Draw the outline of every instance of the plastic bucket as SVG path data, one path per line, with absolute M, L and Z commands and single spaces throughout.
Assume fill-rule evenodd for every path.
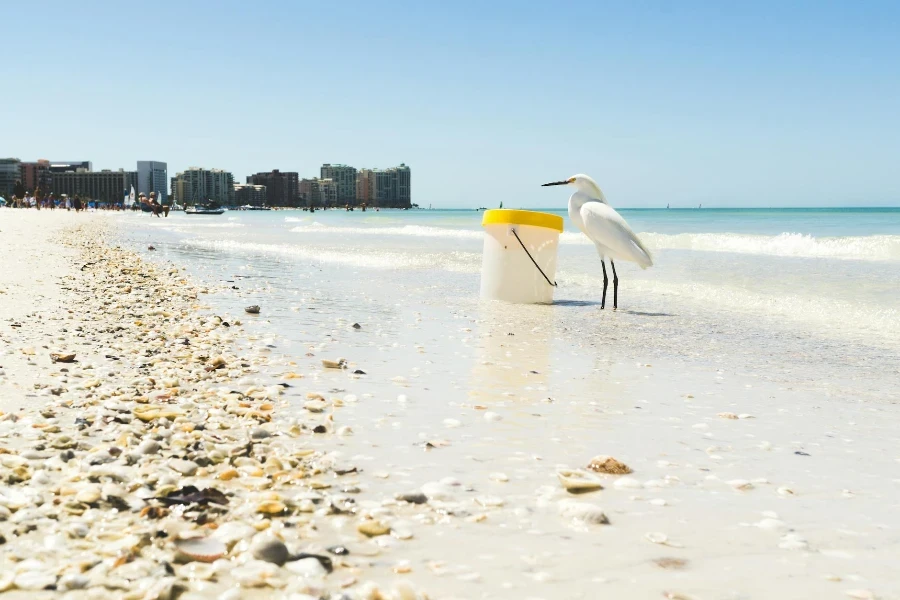
M 485 211 L 482 223 L 485 230 L 480 294 L 482 298 L 518 303 L 552 303 L 555 286 L 555 275 L 559 235 L 563 229 L 563 218 L 556 215 L 532 211 L 499 209 Z

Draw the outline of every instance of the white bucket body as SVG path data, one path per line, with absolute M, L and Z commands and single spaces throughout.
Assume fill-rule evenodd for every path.
M 554 288 L 540 272 L 513 234 L 514 229 L 537 264 L 551 282 L 555 282 L 559 234 L 557 230 L 539 226 L 504 223 L 484 224 L 485 231 L 480 294 L 482 298 L 498 300 L 514 303 L 552 303 Z

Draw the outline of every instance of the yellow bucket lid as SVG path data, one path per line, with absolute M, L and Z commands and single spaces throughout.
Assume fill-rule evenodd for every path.
M 482 225 L 497 224 L 508 224 L 527 225 L 547 228 L 556 230 L 562 233 L 564 221 L 562 217 L 553 214 L 533 211 L 508 209 L 494 209 L 485 211 L 483 216 Z

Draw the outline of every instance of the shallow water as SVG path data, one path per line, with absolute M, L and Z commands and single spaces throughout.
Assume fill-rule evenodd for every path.
M 549 306 L 515 306 L 479 301 L 480 214 L 471 211 L 227 213 L 219 218 L 172 214 L 167 220 L 125 215 L 125 241 L 139 248 L 154 244 L 153 259 L 172 260 L 221 291 L 209 297 L 215 310 L 241 314 L 243 305 L 260 304 L 261 315 L 239 317 L 272 348 L 273 359 L 308 375 L 292 396 L 299 411 L 306 391 L 357 398 L 334 413 L 337 424 L 352 426 L 356 436 L 309 441 L 362 465 L 361 486 L 374 497 L 388 497 L 446 477 L 456 478 L 469 518 L 484 513 L 484 522 L 468 522 L 465 515 L 432 525 L 413 524 L 416 537 L 406 548 L 415 579 L 439 597 L 526 598 L 658 597 L 667 590 L 718 598 L 757 596 L 795 598 L 841 594 L 845 588 L 875 588 L 886 597 L 899 593 L 888 557 L 897 550 L 893 473 L 900 455 L 891 428 L 897 417 L 895 382 L 900 369 L 899 260 L 890 248 L 900 239 L 900 211 L 707 211 L 638 211 L 624 213 L 655 253 L 656 266 L 643 272 L 631 265 L 619 265 L 621 311 L 599 310 L 599 262 L 592 248 L 567 231 L 560 247 L 557 302 Z M 583 467 L 595 454 L 612 454 L 632 464 L 640 489 L 608 489 L 576 500 L 601 504 L 612 522 L 611 527 L 584 527 L 561 519 L 555 506 L 567 497 L 555 479 L 557 467 Z M 346 357 L 364 376 L 320 369 L 320 359 Z M 791 552 L 778 546 L 787 531 L 807 538 L 809 549 Z M 774 510 L 789 530 L 772 533 L 754 525 Z M 660 546 L 644 540 L 645 532 L 663 531 L 684 548 Z M 685 570 L 663 570 L 652 561 L 669 556 L 690 561 Z M 752 492 L 735 491 L 727 480 L 764 478 Z M 732 421 L 715 417 L 720 412 L 752 413 L 755 419 Z M 485 509 L 475 498 L 500 497 L 504 506 Z M 797 497 L 785 498 L 774 492 L 785 485 L 797 489 Z M 425 450 L 428 440 L 448 441 L 448 446 Z M 491 478 L 499 471 L 510 479 L 502 483 Z M 762 569 L 769 575 L 763 583 L 753 575 Z M 488 410 L 503 419 L 486 420 Z M 840 583 L 824 579 L 837 572 Z

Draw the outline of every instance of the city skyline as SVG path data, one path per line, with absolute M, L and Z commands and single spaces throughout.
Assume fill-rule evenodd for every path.
M 11 27 L 4 38 L 10 48 L 28 48 L 27 60 L 10 62 L 6 71 L 13 88 L 3 99 L 11 118 L 0 135 L 0 156 L 92 156 L 96 168 L 118 168 L 149 156 L 165 157 L 173 174 L 199 162 L 247 175 L 272 169 L 314 174 L 321 162 L 339 161 L 359 165 L 415 164 L 418 203 L 445 207 L 491 205 L 503 201 L 523 206 L 563 205 L 564 199 L 538 186 L 582 171 L 596 178 L 615 206 L 734 206 L 891 205 L 900 203 L 900 183 L 892 174 L 900 146 L 900 117 L 897 113 L 900 6 L 890 3 L 756 3 L 744 6 L 702 2 L 626 4 L 598 2 L 456 4 L 449 6 L 372 5 L 350 1 L 336 6 L 271 2 L 272 19 L 259 29 L 244 27 L 260 15 L 254 6 L 225 0 L 212 11 L 203 3 L 158 2 L 152 11 L 100 0 L 87 12 L 68 2 L 43 3 L 39 42 L 26 27 Z M 111 35 L 75 35 L 71 32 L 112 31 L 131 20 L 153 34 L 153 43 L 128 44 Z M 25 3 L 5 7 L 8 23 L 27 23 L 34 14 Z M 141 64 L 161 65 L 159 84 L 141 81 L 134 68 Z M 79 68 L 59 67 L 58 56 L 78 55 L 80 64 L 93 65 L 88 79 Z M 341 22 L 338 28 L 301 27 L 307 22 Z M 239 85 L 244 72 L 263 85 Z

